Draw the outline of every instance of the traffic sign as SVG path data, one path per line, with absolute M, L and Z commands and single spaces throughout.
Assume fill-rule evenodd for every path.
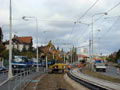
M 118 59 L 117 62 L 120 63 L 120 59 Z

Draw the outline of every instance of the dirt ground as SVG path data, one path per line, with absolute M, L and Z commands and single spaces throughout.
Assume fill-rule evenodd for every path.
M 38 77 L 34 78 L 34 80 L 29 84 L 28 84 L 26 88 L 23 89 L 25 90 L 76 90 L 72 88 L 74 87 L 71 86 L 65 81 L 63 76 L 65 75 L 63 74 L 46 74 L 44 75 L 39 75 Z
M 38 75 L 37 77 L 33 78 L 33 80 L 22 90 L 35 90 L 40 78 L 42 78 L 43 75 L 46 76 L 43 74 Z
M 71 86 L 65 81 L 63 77 L 65 75 L 63 74 L 48 74 L 43 78 L 42 78 L 38 84 L 37 89 L 35 90 L 75 90 L 71 87 L 73 86 Z

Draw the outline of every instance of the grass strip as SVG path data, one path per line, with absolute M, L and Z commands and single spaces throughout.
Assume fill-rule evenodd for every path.
M 120 83 L 120 79 L 119 78 L 115 78 L 110 76 L 104 75 L 98 72 L 94 72 L 87 68 L 84 68 L 82 71 L 83 73 L 91 76 L 94 77 L 105 80 L 117 83 Z

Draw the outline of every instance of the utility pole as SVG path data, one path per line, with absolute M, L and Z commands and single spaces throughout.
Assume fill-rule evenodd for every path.
M 72 50 L 70 48 L 71 56 L 71 64 L 72 62 Z
M 46 57 L 46 70 L 48 70 L 48 65 L 47 54 Z
M 12 78 L 12 63 L 11 65 L 12 61 L 12 5 L 11 0 L 10 1 L 10 9 L 9 7 L 10 11 L 9 13 L 10 13 L 9 19 L 10 23 L 10 27 L 9 25 L 10 28 L 9 37 L 9 68 L 8 75 L 8 79 Z
M 36 17 L 28 17 L 24 16 L 21 18 L 27 21 L 30 20 L 27 18 L 34 18 L 36 22 L 36 40 L 37 38 L 36 45 L 36 52 L 37 64 L 36 72 L 39 72 L 39 68 L 38 63 L 39 63 L 38 56 L 38 52 L 39 54 L 38 49 L 38 21 Z
M 64 54 L 64 63 L 66 63 L 65 56 L 65 51 Z
M 36 34 L 37 40 L 37 45 L 36 46 L 37 50 L 36 55 L 37 53 L 37 68 L 36 72 L 39 72 L 39 66 L 38 65 L 39 61 L 38 58 L 39 60 L 38 56 L 38 52 L 39 54 L 38 49 L 38 22 L 36 17 L 36 30 L 37 34 L 36 32 L 37 36 Z
M 93 63 L 92 63 L 94 56 L 94 40 L 93 36 L 94 26 L 93 27 L 94 21 L 93 22 L 94 16 L 103 14 L 106 15 L 107 15 L 106 11 L 105 13 L 98 13 L 93 15 L 92 18 L 92 24 L 91 22 L 92 26 L 91 37 L 91 45 L 90 43 L 91 47 L 91 65 L 92 65 L 91 69 L 93 70 Z

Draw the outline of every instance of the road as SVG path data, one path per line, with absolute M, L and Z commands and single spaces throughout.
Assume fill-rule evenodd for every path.
M 106 75 L 117 78 L 120 78 L 120 74 L 117 74 L 117 69 L 116 68 L 112 66 L 108 66 L 107 71 L 106 72 L 102 72 L 102 74 Z

